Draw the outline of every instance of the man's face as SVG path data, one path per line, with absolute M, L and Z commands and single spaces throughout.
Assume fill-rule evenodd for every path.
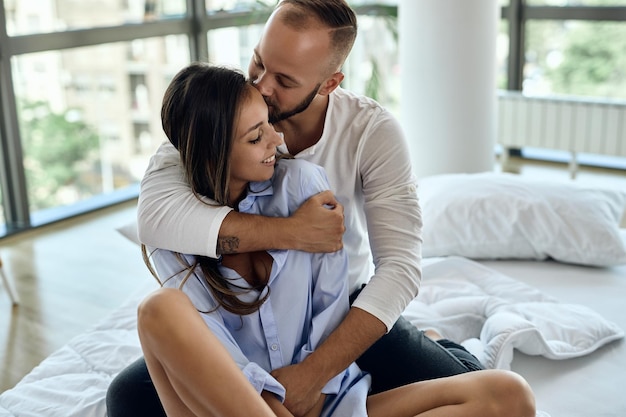
M 329 47 L 330 38 L 326 29 L 311 28 L 304 31 L 296 31 L 284 24 L 276 17 L 280 12 L 280 8 L 269 19 L 261 39 L 255 49 L 249 67 L 249 77 L 253 84 L 262 94 L 269 108 L 270 123 L 276 123 L 286 119 L 307 109 L 316 96 L 324 80 L 327 63 L 330 58 Z

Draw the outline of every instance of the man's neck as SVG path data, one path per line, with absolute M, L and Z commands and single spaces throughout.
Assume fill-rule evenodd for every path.
M 276 130 L 284 133 L 285 142 L 290 154 L 295 155 L 304 150 L 316 144 L 320 139 L 323 133 L 324 126 L 328 104 L 329 96 L 319 96 L 319 94 L 305 111 L 280 122 L 275 125 Z

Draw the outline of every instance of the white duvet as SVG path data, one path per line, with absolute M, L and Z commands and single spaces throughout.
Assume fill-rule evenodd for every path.
M 489 367 L 509 368 L 515 348 L 531 355 L 542 355 L 556 360 L 588 354 L 603 344 L 623 337 L 623 331 L 586 307 L 560 303 L 535 289 L 472 261 L 462 258 L 446 258 L 425 262 L 421 294 L 407 309 L 405 316 L 421 328 L 434 328 L 450 339 L 461 341 Z M 107 387 L 117 373 L 141 355 L 135 324 L 136 305 L 141 297 L 157 285 L 147 281 L 144 286 L 108 317 L 90 330 L 76 337 L 45 360 L 12 389 L 0 394 L 0 417 L 79 417 L 106 416 L 105 397 Z
M 528 355 L 540 355 L 552 359 L 566 359 L 586 355 L 607 343 L 624 337 L 624 331 L 617 325 L 607 320 L 591 309 L 581 305 L 562 303 L 532 287 L 468 259 L 459 257 L 448 258 L 428 261 L 423 270 L 423 279 L 419 295 L 406 309 L 404 316 L 421 329 L 433 328 L 449 339 L 460 342 L 489 368 L 510 369 L 514 348 Z

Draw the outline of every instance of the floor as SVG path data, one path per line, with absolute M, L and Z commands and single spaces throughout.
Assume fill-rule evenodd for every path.
M 0 254 L 6 274 L 13 280 L 21 301 L 19 306 L 12 307 L 6 289 L 0 284 L 0 392 L 12 387 L 27 373 L 43 359 L 70 339 L 93 325 L 121 303 L 132 290 L 138 286 L 141 280 L 152 279 L 143 263 L 138 246 L 119 234 L 115 229 L 134 220 L 136 216 L 136 200 L 17 236 L 0 240 Z
M 144 280 L 152 278 L 143 264 L 138 246 L 122 236 L 115 229 L 134 221 L 136 214 L 136 200 L 27 233 L 0 240 L 0 255 L 6 272 L 14 281 L 22 303 L 12 308 L 6 289 L 0 285 L 0 392 L 12 387 L 39 362 L 74 336 L 92 326 L 114 309 Z M 541 178 L 570 181 L 566 165 L 522 161 L 511 158 L 505 170 Z M 626 171 L 592 169 L 582 167 L 576 178 L 576 182 L 626 190 Z

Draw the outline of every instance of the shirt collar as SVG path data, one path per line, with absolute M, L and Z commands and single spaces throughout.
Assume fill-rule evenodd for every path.
M 248 192 L 245 198 L 239 203 L 238 208 L 240 212 L 245 213 L 249 212 L 255 201 L 259 197 L 265 196 L 269 196 L 273 195 L 273 188 L 271 179 L 266 181 L 258 182 L 250 182 L 248 188 Z

